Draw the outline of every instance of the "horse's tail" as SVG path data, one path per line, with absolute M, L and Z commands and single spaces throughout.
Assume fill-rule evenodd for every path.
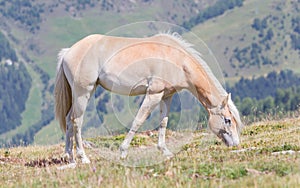
M 54 90 L 55 94 L 55 114 L 56 118 L 59 122 L 61 128 L 65 133 L 66 131 L 66 117 L 71 107 L 72 103 L 72 91 L 65 74 L 62 65 L 64 56 L 69 49 L 67 48 L 61 50 L 58 55 L 57 74 L 56 73 L 55 88 Z

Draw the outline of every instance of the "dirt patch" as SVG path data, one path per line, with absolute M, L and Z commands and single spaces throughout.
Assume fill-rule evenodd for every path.
M 28 162 L 25 163 L 25 166 L 30 167 L 41 167 L 41 168 L 50 166 L 57 165 L 68 164 L 68 160 L 61 158 L 49 158 L 47 159 L 39 159 Z
M 6 157 L 0 157 L 0 164 L 24 164 L 25 162 L 25 160 L 20 158 Z

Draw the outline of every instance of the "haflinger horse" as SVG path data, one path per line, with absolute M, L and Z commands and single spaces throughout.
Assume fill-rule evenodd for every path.
M 81 159 L 82 163 L 91 163 L 86 155 L 83 146 L 81 132 L 84 114 L 89 100 L 97 85 L 101 85 L 105 89 L 118 94 L 133 96 L 140 95 L 145 95 L 144 99 L 128 133 L 120 147 L 121 158 L 127 157 L 127 151 L 135 134 L 154 108 L 160 104 L 160 124 L 158 130 L 158 148 L 164 155 L 169 157 L 173 155 L 166 146 L 165 139 L 165 135 L 172 96 L 177 92 L 184 89 L 189 91 L 200 101 L 207 111 L 209 115 L 208 124 L 212 132 L 218 136 L 228 146 L 237 146 L 240 142 L 239 134 L 243 125 L 240 119 L 239 113 L 231 99 L 231 95 L 227 93 L 212 73 L 210 69 L 201 56 L 190 44 L 183 40 L 179 34 L 174 33 L 172 34 L 158 34 L 151 37 L 143 38 L 128 38 L 108 36 L 95 34 L 90 35 L 75 43 L 72 47 L 61 50 L 58 56 L 57 72 L 55 86 L 55 113 L 62 129 L 66 133 L 65 155 L 69 160 L 70 163 L 76 163 L 73 154 L 73 138 L 75 138 L 77 156 Z

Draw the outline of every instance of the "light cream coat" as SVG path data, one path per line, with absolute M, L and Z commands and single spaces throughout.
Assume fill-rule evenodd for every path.
M 200 54 L 193 49 L 191 45 L 182 40 L 178 34 L 161 34 L 146 38 L 126 38 L 98 35 L 90 35 L 79 41 L 70 48 L 62 50 L 59 55 L 55 88 L 55 103 L 56 117 L 59 121 L 61 127 L 66 133 L 66 146 L 65 151 L 71 162 L 75 162 L 72 151 L 73 145 L 73 137 L 75 137 L 77 153 L 84 163 L 90 162 L 86 156 L 82 145 L 81 128 L 84 114 L 89 99 L 98 84 L 107 90 L 124 95 L 145 95 L 145 98 L 133 122 L 130 130 L 120 148 L 121 152 L 121 158 L 126 157 L 128 148 L 135 133 L 154 108 L 159 104 L 161 108 L 161 123 L 159 129 L 158 148 L 167 156 L 173 155 L 167 148 L 165 142 L 165 133 L 168 120 L 168 115 L 173 94 L 183 89 L 189 90 L 203 105 L 209 113 L 209 127 L 215 134 L 223 140 L 226 145 L 231 146 L 239 144 L 239 130 L 242 126 L 239 114 L 230 97 L 214 76 L 208 66 L 201 58 Z

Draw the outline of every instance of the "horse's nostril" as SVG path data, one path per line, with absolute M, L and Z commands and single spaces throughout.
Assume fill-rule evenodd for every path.
M 220 129 L 219 132 L 219 134 L 227 134 L 227 131 L 223 129 Z

